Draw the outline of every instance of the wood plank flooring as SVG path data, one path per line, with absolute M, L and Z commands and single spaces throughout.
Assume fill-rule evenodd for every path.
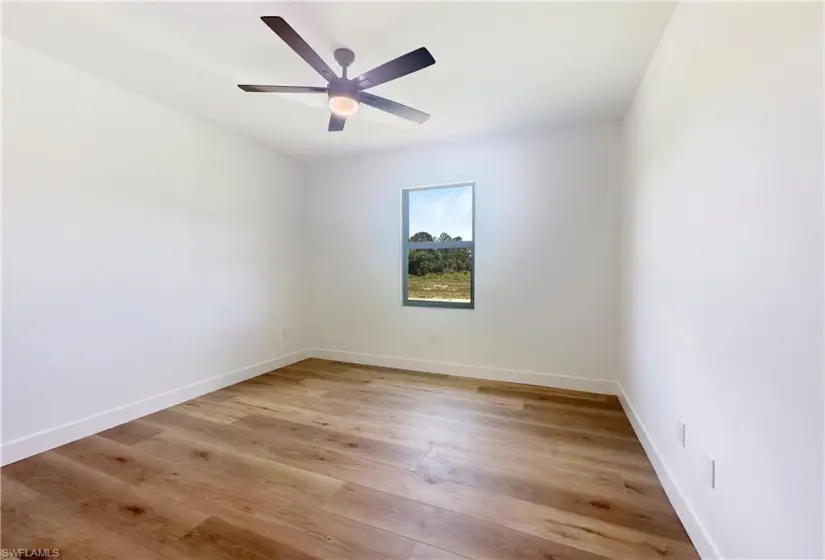
M 312 358 L 19 462 L 0 470 L 0 544 L 5 548 L 60 548 L 62 558 L 95 559 L 476 560 L 698 559 L 615 396 L 578 392 L 369 367 Z

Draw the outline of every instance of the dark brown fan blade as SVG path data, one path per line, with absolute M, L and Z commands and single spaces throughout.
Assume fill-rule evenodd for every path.
M 324 61 L 283 18 L 276 16 L 263 16 L 262 21 L 313 68 L 329 82 L 337 78 L 335 73 Z
M 346 117 L 341 117 L 334 114 L 331 114 L 328 127 L 328 131 L 343 131 L 346 120 Z
M 303 86 L 289 86 L 267 85 L 237 85 L 242 90 L 248 92 L 282 93 L 327 93 L 327 87 Z
M 386 63 L 360 75 L 353 80 L 358 84 L 360 89 L 367 89 L 409 74 L 430 66 L 435 63 L 435 59 L 426 48 L 422 47 Z
M 429 119 L 431 115 L 418 110 L 390 100 L 382 97 L 365 92 L 362 92 L 358 95 L 362 103 L 405 119 L 419 123 L 423 123 Z

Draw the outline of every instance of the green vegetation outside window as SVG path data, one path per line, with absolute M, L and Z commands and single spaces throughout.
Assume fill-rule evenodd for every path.
M 474 304 L 474 184 L 470 182 L 436 186 L 410 188 L 402 190 L 403 290 L 403 302 L 404 306 L 461 308 L 472 309 Z

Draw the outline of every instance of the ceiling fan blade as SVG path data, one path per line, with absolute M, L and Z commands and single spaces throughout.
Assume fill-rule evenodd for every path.
M 392 114 L 402 118 L 416 122 L 420 124 L 425 122 L 430 118 L 429 114 L 382 97 L 365 92 L 360 92 L 359 97 L 360 101 L 365 104 L 375 108 Z
M 284 93 L 327 93 L 327 87 L 303 86 L 289 86 L 267 85 L 237 85 L 240 89 L 246 92 Z
M 314 69 L 328 81 L 336 80 L 337 76 L 333 70 L 323 60 L 284 19 L 278 16 L 263 16 L 261 20 Z
M 360 75 L 353 80 L 358 84 L 360 89 L 367 89 L 409 74 L 435 64 L 435 60 L 428 50 L 422 47 L 386 63 Z
M 328 127 L 328 131 L 343 131 L 346 120 L 346 117 L 341 117 L 334 114 L 331 114 Z

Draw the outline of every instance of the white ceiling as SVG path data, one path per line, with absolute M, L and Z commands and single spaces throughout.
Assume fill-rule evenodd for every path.
M 621 117 L 628 107 L 675 5 L 662 2 L 578 2 L 523 3 L 373 2 L 361 3 L 161 2 L 113 3 L 3 3 L 3 35 L 158 101 L 293 154 L 313 154 L 379 148 L 477 135 L 562 121 Z M 323 80 L 259 20 L 262 15 L 282 15 L 334 69 L 333 49 L 343 45 L 356 51 L 351 77 L 416 48 L 426 45 L 438 63 L 420 72 L 374 88 L 372 92 L 433 114 L 425 125 L 411 123 L 363 106 L 340 133 L 327 132 L 328 112 L 325 95 L 243 93 L 235 84 L 324 85 Z

